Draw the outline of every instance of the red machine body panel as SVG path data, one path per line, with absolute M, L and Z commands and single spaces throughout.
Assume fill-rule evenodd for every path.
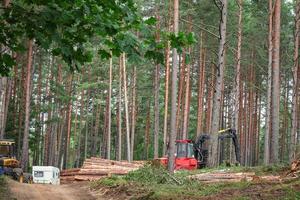
M 177 149 L 175 156 L 175 164 L 174 169 L 177 170 L 192 170 L 197 169 L 197 161 L 194 157 L 193 152 L 193 145 L 192 140 L 176 140 L 176 151 Z M 168 163 L 168 159 L 167 157 L 163 157 L 158 159 L 161 165 L 167 167 Z

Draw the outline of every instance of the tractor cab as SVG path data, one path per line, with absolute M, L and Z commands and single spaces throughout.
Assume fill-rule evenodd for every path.
M 15 143 L 13 141 L 9 140 L 0 140 L 0 158 L 4 157 L 9 158 L 15 158 L 14 149 L 14 145 Z
M 176 158 L 193 158 L 194 156 L 193 148 L 193 144 L 191 140 L 176 140 Z
M 197 161 L 194 156 L 194 152 L 193 141 L 191 140 L 176 140 L 176 145 L 175 164 L 175 170 L 185 169 L 188 170 L 197 169 Z
M 197 169 L 197 161 L 194 157 L 194 152 L 193 141 L 191 140 L 176 140 L 176 144 L 175 161 L 175 170 L 190 170 Z M 167 157 L 163 157 L 158 159 L 161 165 L 167 167 L 168 163 L 168 159 Z
M 15 142 L 11 140 L 7 140 L 3 139 L 1 140 L 0 141 L 0 167 L 18 168 L 17 167 L 19 166 L 19 162 L 20 161 L 16 160 L 15 151 Z

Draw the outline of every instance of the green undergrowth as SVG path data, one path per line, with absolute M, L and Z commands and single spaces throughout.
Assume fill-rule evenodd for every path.
M 192 171 L 179 171 L 174 174 L 169 174 L 165 168 L 159 167 L 155 167 L 151 165 L 146 165 L 142 168 L 131 172 L 124 176 L 114 176 L 97 181 L 92 183 L 92 189 L 105 188 L 111 191 L 107 194 L 113 197 L 120 197 L 120 194 L 126 195 L 126 199 L 158 199 L 156 200 L 197 199 L 205 198 L 216 199 L 233 199 L 237 200 L 256 199 L 260 199 L 261 193 L 267 199 L 277 195 L 276 199 L 282 199 L 286 200 L 293 199 L 300 199 L 300 180 L 296 179 L 289 182 L 281 183 L 251 182 L 244 181 L 235 183 L 221 183 L 205 184 L 201 182 L 189 179 L 189 176 L 195 174 L 217 171 L 240 172 L 255 172 L 256 175 L 277 175 L 282 173 L 288 169 L 285 165 L 271 166 L 247 167 L 222 167 L 211 169 L 203 169 Z
M 189 172 L 185 171 L 181 171 L 174 174 L 169 174 L 166 169 L 159 167 L 155 167 L 147 165 L 142 168 L 138 170 L 131 172 L 124 176 L 114 176 L 97 181 L 92 183 L 92 188 L 96 189 L 100 187 L 105 187 L 113 189 L 116 194 L 118 189 L 123 191 L 126 190 L 126 194 L 133 197 L 130 199 L 160 199 L 158 200 L 167 199 L 197 199 L 200 197 L 212 195 L 221 191 L 224 189 L 242 189 L 248 187 L 250 183 L 246 182 L 234 183 L 230 183 L 204 184 L 200 182 L 191 180 L 188 178 Z

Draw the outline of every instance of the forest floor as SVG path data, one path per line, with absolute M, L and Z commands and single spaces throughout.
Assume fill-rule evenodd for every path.
M 286 172 L 287 168 L 281 167 L 259 167 L 251 168 L 239 167 L 216 169 L 207 169 L 191 171 L 180 171 L 171 176 L 165 169 L 151 166 L 146 166 L 123 176 L 114 176 L 91 182 L 78 182 L 59 185 L 23 184 L 14 181 L 7 178 L 0 177 L 0 200 L 30 200 L 88 200 L 180 200 L 235 200 L 267 200 L 271 199 L 294 200 L 300 200 L 300 178 L 296 178 L 283 181 L 247 181 L 220 183 L 204 183 L 200 181 L 192 180 L 188 178 L 192 175 L 212 172 L 226 170 L 230 172 L 254 172 L 256 176 L 269 175 L 281 175 Z
M 187 179 L 190 174 L 204 173 L 212 170 L 198 170 L 191 172 L 182 172 L 176 173 L 173 178 L 160 169 L 146 168 L 130 173 L 124 177 L 119 177 L 115 176 L 97 181 L 92 183 L 92 188 L 97 191 L 103 194 L 106 198 L 115 200 L 120 199 L 125 200 L 129 199 L 152 200 L 201 200 L 246 200 L 251 199 L 267 200 L 271 199 L 294 200 L 300 199 L 300 178 L 296 178 L 291 180 L 274 182 L 270 181 L 246 181 L 227 183 L 205 183 Z M 237 168 L 231 169 L 231 171 L 238 172 L 244 171 L 247 172 L 255 172 L 255 174 L 259 176 L 264 175 L 278 175 L 283 172 L 283 169 L 274 167 L 266 168 L 258 167 L 260 168 Z

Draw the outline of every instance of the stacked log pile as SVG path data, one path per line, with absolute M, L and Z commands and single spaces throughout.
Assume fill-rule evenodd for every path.
M 75 181 L 75 175 L 78 174 L 79 170 L 80 172 L 80 168 L 72 168 L 74 169 L 70 169 L 62 170 L 60 173 L 60 182 L 62 183 Z
M 290 172 L 289 170 L 285 176 L 288 177 L 293 177 L 298 178 L 300 174 L 300 159 L 296 160 L 294 160 L 291 164 Z
M 207 183 L 226 182 L 239 182 L 244 180 L 245 181 L 251 181 L 253 176 L 256 174 L 253 172 L 244 172 L 238 173 L 220 172 L 207 172 L 209 173 L 198 174 L 190 176 L 191 179 Z
M 85 160 L 83 165 L 82 168 L 78 169 L 73 169 L 63 170 L 61 173 L 61 180 L 62 182 L 67 181 L 88 181 L 97 180 L 103 177 L 109 176 L 113 174 L 118 175 L 124 175 L 131 171 L 136 170 L 143 166 L 145 162 L 141 161 L 135 161 L 130 163 L 126 161 L 115 161 L 93 157 Z
M 260 181 L 275 182 L 280 181 L 282 180 L 280 176 L 270 175 L 262 176 L 258 176 L 253 172 L 241 172 L 237 173 L 229 172 L 210 172 L 208 173 L 198 174 L 190 176 L 189 178 L 195 180 L 200 181 L 204 183 L 208 183 L 227 182 L 234 182 L 249 181 L 253 181 L 255 182 Z

